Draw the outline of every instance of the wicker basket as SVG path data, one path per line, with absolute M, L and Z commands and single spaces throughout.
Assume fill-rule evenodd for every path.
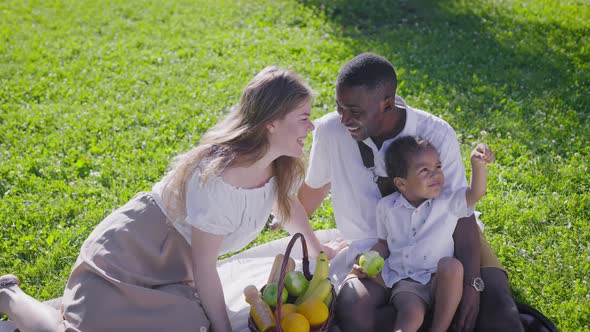
M 292 249 L 297 239 L 301 239 L 303 255 L 302 264 L 304 276 L 310 281 L 312 277 L 309 270 L 309 261 L 308 252 L 304 236 L 300 233 L 295 233 L 287 246 L 281 267 L 279 280 L 278 283 L 278 293 L 277 306 L 275 309 L 275 315 L 277 322 L 277 327 L 274 332 L 281 332 L 283 331 L 280 325 L 281 318 L 282 298 L 284 284 L 284 280 L 286 276 L 286 267 Z M 332 284 L 332 301 L 330 305 L 328 319 L 320 327 L 312 327 L 310 331 L 315 332 L 327 332 L 332 325 L 334 316 L 336 297 L 336 293 Z M 250 315 L 248 321 L 248 325 L 251 332 L 260 332 L 255 324 L 252 316 Z M 262 294 L 266 285 L 260 289 Z

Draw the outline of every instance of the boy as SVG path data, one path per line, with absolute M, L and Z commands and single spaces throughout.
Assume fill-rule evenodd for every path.
M 454 250 L 453 234 L 458 218 L 471 215 L 475 204 L 485 194 L 487 177 L 486 165 L 494 160 L 493 152 L 486 144 L 479 144 L 471 153 L 472 174 L 471 187 L 463 188 L 455 192 L 442 192 L 445 179 L 437 150 L 428 141 L 412 136 L 405 136 L 391 143 L 386 152 L 385 159 L 387 173 L 398 191 L 379 200 L 376 213 L 379 241 L 373 248 L 387 259 L 381 275 L 386 286 L 391 288 L 390 301 L 398 311 L 394 330 L 409 331 L 417 331 L 422 325 L 427 308 L 433 310 L 431 331 L 447 331 L 461 299 L 463 286 L 463 267 L 457 259 L 453 258 Z

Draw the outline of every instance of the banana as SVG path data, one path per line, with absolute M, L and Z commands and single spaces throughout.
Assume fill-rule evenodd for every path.
M 331 290 L 330 291 L 328 295 L 324 300 L 324 302 L 328 308 L 330 308 L 333 298 L 333 294 Z
M 331 286 L 331 284 L 328 278 L 329 264 L 329 260 L 326 254 L 322 251 L 318 255 L 313 276 L 305 293 L 296 300 L 296 304 L 299 304 L 316 292 L 316 290 L 326 279 Z
M 323 302 L 325 301 L 327 297 L 331 294 L 332 289 L 332 285 L 330 279 L 326 278 L 322 280 L 312 292 L 307 292 L 302 296 L 301 296 L 296 300 L 295 305 L 299 305 L 304 302 L 308 300 L 317 300 Z
M 317 256 L 315 268 L 313 276 L 308 287 L 308 291 L 312 292 L 315 287 L 317 287 L 322 280 L 328 278 L 329 264 L 329 260 L 326 254 L 322 250 Z

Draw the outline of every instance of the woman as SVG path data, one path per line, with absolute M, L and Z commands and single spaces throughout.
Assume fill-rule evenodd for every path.
M 7 314 L 21 331 L 116 331 L 120 330 L 157 331 L 231 331 L 216 263 L 219 255 L 241 249 L 256 237 L 265 225 L 272 208 L 280 220 L 286 220 L 285 227 L 290 233 L 301 232 L 306 237 L 312 256 L 325 249 L 332 257 L 335 252 L 319 243 L 295 194 L 303 178 L 302 159 L 304 142 L 313 125 L 310 120 L 312 90 L 296 73 L 269 66 L 255 76 L 245 88 L 237 108 L 204 135 L 197 147 L 176 158 L 169 173 L 147 193 L 139 193 L 129 202 L 102 221 L 85 241 L 68 281 L 60 308 L 56 310 L 39 302 L 21 291 L 16 276 L 6 275 L 0 278 L 0 312 Z

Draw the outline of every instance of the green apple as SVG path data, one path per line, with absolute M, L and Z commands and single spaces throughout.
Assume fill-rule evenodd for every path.
M 305 293 L 309 285 L 309 282 L 301 271 L 289 271 L 285 277 L 284 284 L 289 294 L 296 296 L 300 296 Z
M 380 256 L 378 252 L 371 250 L 361 255 L 359 259 L 359 264 L 365 273 L 369 276 L 374 276 L 381 272 L 384 265 L 384 259 Z
M 277 304 L 278 290 L 278 284 L 276 283 L 271 283 L 267 284 L 264 290 L 262 295 L 264 302 L 265 302 L 270 306 L 274 308 Z M 288 291 L 284 288 L 283 287 L 282 302 L 286 303 L 288 295 Z

